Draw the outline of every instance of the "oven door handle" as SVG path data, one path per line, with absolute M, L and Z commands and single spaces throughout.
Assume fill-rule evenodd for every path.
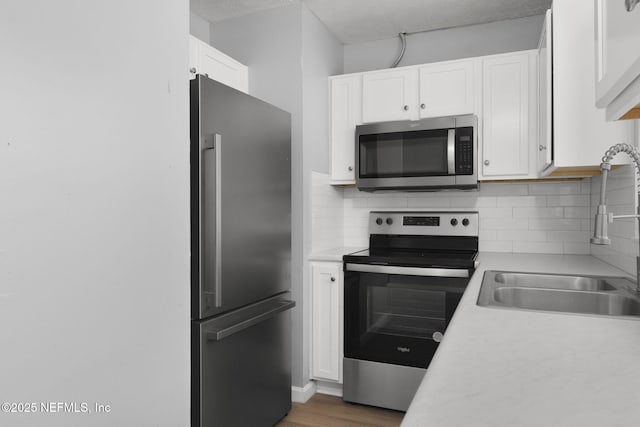
M 381 265 L 362 264 L 346 263 L 346 271 L 362 272 L 386 274 L 410 275 L 417 276 L 445 277 L 464 278 L 469 278 L 469 270 L 467 269 L 430 268 L 393 266 Z

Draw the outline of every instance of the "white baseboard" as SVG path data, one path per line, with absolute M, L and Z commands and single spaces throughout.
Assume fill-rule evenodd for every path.
M 343 396 L 343 388 L 342 384 L 333 383 L 329 382 L 317 381 L 317 393 L 341 397 Z
M 317 387 L 315 381 L 310 381 L 303 387 L 298 387 L 292 386 L 292 402 L 302 403 L 306 403 L 316 392 Z

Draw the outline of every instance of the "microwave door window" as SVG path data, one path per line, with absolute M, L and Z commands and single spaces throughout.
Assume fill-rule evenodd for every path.
M 359 142 L 360 158 L 360 177 L 367 178 L 409 177 L 428 176 L 438 176 L 447 175 L 448 171 L 447 152 L 447 130 L 432 130 L 430 131 L 416 131 L 369 135 L 362 135 Z

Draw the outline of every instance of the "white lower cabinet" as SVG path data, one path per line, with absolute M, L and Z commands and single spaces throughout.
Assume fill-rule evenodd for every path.
M 343 339 L 343 281 L 342 262 L 311 262 L 311 298 L 312 320 L 311 355 L 311 378 L 342 383 Z

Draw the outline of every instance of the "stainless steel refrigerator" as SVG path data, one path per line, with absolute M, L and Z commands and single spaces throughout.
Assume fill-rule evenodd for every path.
M 191 178 L 192 360 L 192 426 L 272 426 L 291 409 L 291 309 L 296 303 L 290 300 L 291 220 L 291 122 L 289 114 L 271 105 L 199 74 L 190 84 L 191 120 Z

